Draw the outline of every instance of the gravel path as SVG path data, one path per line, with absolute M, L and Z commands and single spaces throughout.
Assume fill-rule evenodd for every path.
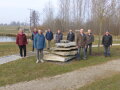
M 114 61 L 110 61 L 104 64 L 93 66 L 88 67 L 80 69 L 80 70 L 75 71 L 60 75 L 52 77 L 46 78 L 35 80 L 28 82 L 23 82 L 16 84 L 4 87 L 1 87 L 0 90 L 76 90 L 76 89 L 81 87 L 87 84 L 89 84 L 95 81 L 95 80 L 107 77 L 117 73 L 120 72 L 120 60 L 112 60 Z
M 20 55 L 19 54 L 16 54 L 12 55 L 0 57 L 0 64 L 4 64 L 9 62 L 14 61 L 21 59 Z M 28 52 L 27 55 L 27 57 L 34 56 L 36 54 L 33 52 Z

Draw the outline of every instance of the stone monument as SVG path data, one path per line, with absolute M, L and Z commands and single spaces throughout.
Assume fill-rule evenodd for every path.
M 65 62 L 70 60 L 76 57 L 77 51 L 76 43 L 74 42 L 70 42 L 66 40 L 62 40 L 60 43 L 56 43 L 54 48 L 52 48 L 52 51 L 48 53 L 47 52 L 44 56 L 44 60 L 51 61 L 56 61 Z

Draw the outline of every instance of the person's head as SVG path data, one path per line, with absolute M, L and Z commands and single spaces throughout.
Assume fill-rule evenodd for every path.
M 23 29 L 20 28 L 18 32 L 19 34 L 23 34 L 24 30 L 23 32 Z
M 105 35 L 109 35 L 110 34 L 108 30 L 107 32 L 106 30 Z
M 80 29 L 80 33 L 84 33 L 84 29 Z
M 42 30 L 39 29 L 38 32 L 38 34 L 42 34 Z
M 35 29 L 32 31 L 37 32 L 37 28 L 33 28 Z
M 49 32 L 52 30 L 48 29 L 48 33 Z
M 70 28 L 69 32 L 72 33 L 72 30 Z
M 61 30 L 58 30 L 57 33 L 61 33 Z
M 89 28 L 88 30 L 88 34 L 91 34 L 92 32 Z

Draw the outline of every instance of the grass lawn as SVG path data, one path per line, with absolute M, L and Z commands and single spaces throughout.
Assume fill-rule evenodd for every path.
M 0 56 L 10 55 L 14 54 L 19 53 L 19 49 L 17 45 L 16 46 L 15 42 L 11 43 L 13 42 L 9 43 L 0 43 Z M 32 50 L 32 46 L 31 41 L 27 46 L 27 50 L 29 51 Z
M 105 79 L 99 80 L 91 84 L 77 90 L 120 90 L 120 73 L 118 74 L 113 76 Z
M 93 56 L 89 56 L 88 60 L 84 61 L 85 60 L 80 61 L 76 61 L 76 60 L 66 63 L 59 63 L 55 64 L 57 63 L 46 62 L 42 64 L 37 64 L 35 63 L 36 59 L 35 57 L 32 57 L 21 59 L 17 61 L 11 62 L 6 64 L 0 65 L 0 86 L 9 85 L 7 84 L 12 84 L 24 81 L 28 81 L 40 78 L 46 77 L 53 76 L 61 74 L 68 72 L 69 72 L 85 67 L 94 65 L 99 64 L 101 64 L 111 60 L 120 58 L 119 52 L 120 54 L 120 47 L 118 46 L 114 46 L 116 47 L 112 47 L 112 57 L 110 58 L 105 58 L 103 55 L 103 48 L 100 49 L 100 53 L 97 53 L 97 48 L 94 48 L 93 53 L 94 51 L 94 55 Z

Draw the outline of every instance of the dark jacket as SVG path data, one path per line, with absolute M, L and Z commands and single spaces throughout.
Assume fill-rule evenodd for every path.
M 102 44 L 106 47 L 110 47 L 108 46 L 112 45 L 112 36 L 110 35 L 106 36 L 108 35 L 104 35 L 102 39 Z
M 34 40 L 35 35 L 39 32 L 33 32 L 32 35 L 32 40 Z
M 46 39 L 51 41 L 53 38 L 53 34 L 50 30 L 50 33 L 49 30 L 46 34 Z
M 39 49 L 44 49 L 46 45 L 45 42 L 45 38 L 43 34 L 39 35 L 41 34 L 37 34 L 34 39 L 34 48 Z
M 80 34 L 77 35 L 76 43 L 79 48 L 82 47 L 84 48 L 86 46 L 87 38 L 85 34 L 83 34 L 83 36 Z
M 27 38 L 25 34 L 18 34 L 16 38 L 16 44 L 22 46 L 22 45 L 26 45 L 28 42 L 27 43 Z
M 68 40 L 72 42 L 75 40 L 75 36 L 73 32 L 72 33 L 68 33 L 67 37 L 67 41 Z
M 92 44 L 94 41 L 94 36 L 91 32 L 90 36 L 89 34 L 86 35 L 87 39 L 87 45 Z
M 61 33 L 57 34 L 59 33 L 56 33 L 56 38 L 55 39 L 56 43 L 60 43 L 60 42 L 63 38 L 63 34 Z

